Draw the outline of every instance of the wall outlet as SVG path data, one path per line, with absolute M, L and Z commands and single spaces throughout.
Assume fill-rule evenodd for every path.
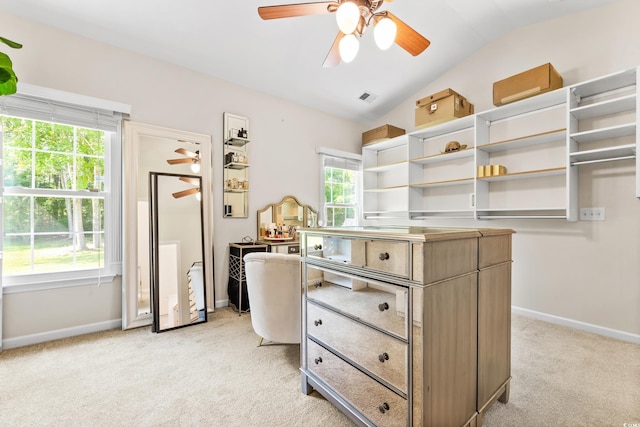
M 605 221 L 605 207 L 592 207 L 590 208 L 580 208 L 580 221 Z

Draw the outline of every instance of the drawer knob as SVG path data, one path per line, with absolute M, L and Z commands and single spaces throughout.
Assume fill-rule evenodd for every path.
M 382 261 L 390 259 L 388 258 L 390 257 L 388 252 L 384 252 L 379 254 L 379 259 Z
M 319 358 L 315 358 L 314 361 L 316 365 L 322 363 L 323 361 L 322 357 L 317 357 Z
M 385 302 L 378 305 L 379 312 L 380 311 L 382 312 L 389 309 L 389 307 L 388 303 Z
M 317 326 L 322 325 L 322 321 L 323 320 L 319 319 L 314 321 L 314 325 Z
M 314 244 L 314 249 L 316 250 L 320 250 L 322 249 L 322 245 L 320 244 L 316 244 L 315 246 Z
M 382 363 L 386 362 L 385 361 L 385 360 L 389 360 L 389 356 L 388 353 L 384 352 L 378 356 L 379 361 Z
M 378 408 L 381 413 L 383 414 L 390 409 L 390 408 L 387 402 L 383 402 L 385 403 L 380 404 Z

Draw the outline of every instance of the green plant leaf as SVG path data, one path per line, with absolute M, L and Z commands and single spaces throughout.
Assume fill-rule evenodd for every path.
M 9 57 L 5 53 L 0 52 L 0 95 L 8 95 L 16 93 L 17 89 L 17 85 L 18 79 L 14 72 L 12 68 L 12 63 Z
M 15 49 L 19 49 L 22 48 L 22 44 L 17 43 L 3 37 L 0 37 L 0 41 L 5 44 Z

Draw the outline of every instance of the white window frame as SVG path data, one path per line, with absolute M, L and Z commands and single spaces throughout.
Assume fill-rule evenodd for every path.
M 348 204 L 337 206 L 347 208 L 352 207 L 356 210 L 355 215 L 356 225 L 360 225 L 362 221 L 362 158 L 361 154 L 357 154 L 334 149 L 325 147 L 316 147 L 316 153 L 321 155 L 320 166 L 320 196 L 319 225 L 327 225 L 327 208 L 329 205 L 325 198 L 325 167 L 328 165 L 332 167 L 339 167 L 339 163 L 350 164 L 352 167 L 344 169 L 351 169 L 356 170 L 354 163 L 358 164 L 357 168 L 359 178 L 356 183 L 355 193 L 357 202 L 354 204 Z
M 37 273 L 4 277 L 2 281 L 2 293 L 6 294 L 65 287 L 100 284 L 112 281 L 115 276 L 121 274 L 122 258 L 122 229 L 121 220 L 122 196 L 122 119 L 130 114 L 131 109 L 129 105 L 67 92 L 21 83 L 16 94 L 9 97 L 0 97 L 0 114 L 42 121 L 50 121 L 74 126 L 101 129 L 111 131 L 111 139 L 105 141 L 104 175 L 105 179 L 104 190 L 88 195 L 104 199 L 104 264 L 103 268 L 44 273 Z M 32 194 L 33 190 L 16 188 L 6 188 L 0 183 L 2 194 Z M 70 196 L 68 192 L 53 191 L 46 191 L 46 196 Z

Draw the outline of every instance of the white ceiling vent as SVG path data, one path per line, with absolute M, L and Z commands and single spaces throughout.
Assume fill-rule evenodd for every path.
M 368 103 L 370 103 L 376 99 L 377 97 L 378 96 L 369 91 L 365 91 L 359 97 L 359 99 Z

